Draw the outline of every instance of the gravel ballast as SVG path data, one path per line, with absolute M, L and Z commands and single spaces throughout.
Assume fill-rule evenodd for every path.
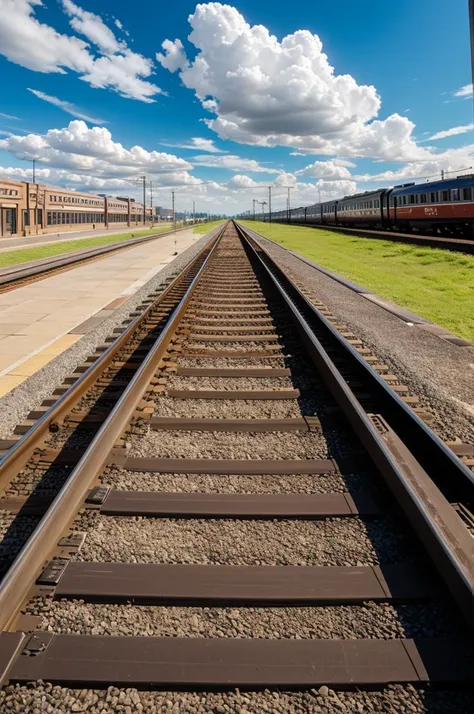
M 221 476 L 211 475 L 140 473 L 111 469 L 102 476 L 101 482 L 120 490 L 143 491 L 158 491 L 184 493 L 192 493 L 196 492 L 209 493 L 269 494 L 284 493 L 324 493 L 343 492 L 348 490 L 352 492 L 369 491 L 373 481 L 370 477 L 357 474 L 347 474 L 341 475 L 333 474 L 312 476 L 306 475 L 275 476 L 271 475 L 255 476 Z
M 398 714 L 402 713 L 419 714 L 468 714 L 472 704 L 472 693 L 453 690 L 443 690 L 417 689 L 410 685 L 405 686 L 393 685 L 377 691 L 336 692 L 325 685 L 305 692 L 265 691 L 257 692 L 236 690 L 229 692 L 155 692 L 113 687 L 103 690 L 72 689 L 47 683 L 25 685 L 10 685 L 0 692 L 0 706 L 5 711 L 20 712 L 24 714 L 69 714 L 73 712 L 85 712 L 92 714 L 191 714 L 331 714 L 336 712 L 346 714 Z
M 247 565 L 322 565 L 352 566 L 400 562 L 413 559 L 413 543 L 388 520 L 377 520 L 364 523 L 358 518 L 328 519 L 321 521 L 295 521 L 287 520 L 263 521 L 155 519 L 132 517 L 111 518 L 86 512 L 77 522 L 77 530 L 87 532 L 84 545 L 78 556 L 79 560 L 98 562 L 177 563 Z
M 43 630 L 64 634 L 213 638 L 318 639 L 388 639 L 423 636 L 443 636 L 452 634 L 452 627 L 447 626 L 453 619 L 446 607 L 425 604 L 401 605 L 369 602 L 359 606 L 315 607 L 269 607 L 253 608 L 231 607 L 188 607 L 136 606 L 132 604 L 90 604 L 80 600 L 58 601 L 37 598 L 27 606 L 28 614 L 41 617 Z

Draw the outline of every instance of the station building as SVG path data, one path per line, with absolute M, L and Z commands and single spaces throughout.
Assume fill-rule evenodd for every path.
M 133 227 L 143 222 L 143 205 L 130 198 L 101 196 L 41 184 L 0 178 L 0 237 L 24 236 L 104 228 L 111 226 Z M 151 208 L 145 208 L 145 221 L 151 223 L 153 217 Z

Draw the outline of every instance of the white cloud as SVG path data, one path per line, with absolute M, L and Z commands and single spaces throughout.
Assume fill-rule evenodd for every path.
M 24 169 L 19 167 L 6 167 L 0 166 L 0 176 L 13 179 L 26 180 L 32 181 L 33 168 L 28 168 Z M 46 168 L 37 168 L 35 172 L 35 176 L 37 180 L 48 180 L 51 174 L 51 170 Z
M 114 178 L 135 178 L 140 173 L 144 172 L 158 178 L 163 176 L 163 181 L 170 184 L 191 183 L 198 180 L 187 172 L 193 166 L 186 161 L 171 154 L 147 150 L 140 146 L 134 146 L 129 149 L 124 148 L 120 143 L 114 142 L 110 131 L 104 127 L 89 128 L 84 121 L 74 120 L 69 123 L 68 127 L 61 129 L 50 129 L 45 135 L 31 134 L 25 136 L 13 135 L 0 141 L 0 149 L 5 149 L 20 159 L 30 160 L 35 157 L 42 165 L 107 179 Z
M 0 117 L 3 118 L 10 120 L 22 121 L 21 120 L 21 119 L 15 116 L 0 112 Z
M 374 86 L 359 85 L 351 75 L 337 75 L 324 52 L 320 38 L 306 30 L 300 30 L 279 40 L 261 25 L 251 27 L 236 8 L 216 2 L 197 5 L 195 12 L 189 18 L 192 29 L 188 39 L 199 50 L 192 63 L 187 60 L 180 40 L 163 42 L 164 53 L 156 57 L 170 71 L 180 70 L 179 75 L 185 86 L 194 90 L 204 108 L 217 116 L 206 123 L 222 138 L 253 145 L 268 146 L 284 145 L 300 150 L 327 155 L 366 156 L 396 161 L 428 157 L 428 149 L 418 147 L 412 137 L 414 123 L 396 113 L 383 120 L 376 119 L 382 103 Z
M 252 159 L 245 159 L 235 155 L 213 156 L 215 155 L 197 155 L 191 159 L 195 165 L 208 167 L 229 169 L 235 171 L 246 171 L 262 173 L 279 173 L 279 170 L 262 166 L 256 161 Z
M 156 58 L 162 66 L 172 72 L 174 72 L 179 69 L 184 69 L 188 66 L 188 62 L 182 43 L 178 38 L 173 42 L 166 40 L 162 43 L 162 47 L 165 51 L 165 54 L 159 53 L 156 54 Z
M 123 26 L 119 19 L 115 19 L 114 23 L 116 27 L 120 30 L 123 30 Z
M 347 179 L 351 177 L 350 171 L 344 166 L 342 166 L 333 161 L 329 160 L 330 161 L 317 161 L 301 170 L 296 171 L 296 175 L 305 177 L 314 178 L 337 179 Z
M 341 180 L 329 181 L 322 179 L 315 184 L 317 192 L 317 199 L 319 202 L 319 194 L 321 197 L 321 201 L 335 200 L 348 195 L 354 195 L 357 191 L 357 186 L 355 181 L 347 180 Z
M 456 149 L 450 149 L 434 156 L 429 160 L 418 162 L 409 162 L 403 166 L 396 170 L 389 170 L 373 174 L 355 175 L 354 179 L 365 182 L 377 182 L 384 185 L 389 186 L 402 180 L 417 180 L 428 179 L 435 180 L 441 178 L 441 171 L 444 171 L 446 175 L 453 175 L 462 174 L 469 170 L 471 174 L 474 167 L 474 144 Z
M 80 78 L 94 87 L 111 89 L 124 97 L 152 103 L 154 95 L 164 92 L 158 87 L 145 79 L 153 73 L 153 63 L 148 59 L 132 51 L 122 42 L 117 41 L 112 31 L 104 24 L 99 16 L 85 11 L 69 0 L 63 0 L 63 6 L 70 16 L 73 27 L 97 46 L 97 51 L 92 50 L 90 45 L 78 37 L 59 33 L 52 27 L 38 21 L 34 15 L 36 6 L 44 7 L 41 0 L 0 0 L 0 52 L 10 61 L 37 72 L 66 74 L 67 70 L 78 73 Z
M 188 149 L 193 150 L 204 151 L 208 153 L 228 153 L 223 150 L 216 147 L 214 141 L 210 139 L 203 138 L 197 137 L 192 137 L 190 140 L 191 143 L 176 143 L 160 142 L 162 145 L 177 148 Z
M 70 25 L 77 33 L 83 35 L 100 49 L 103 53 L 112 54 L 127 47 L 125 45 L 118 42 L 113 32 L 107 27 L 99 16 L 95 14 L 84 10 L 78 6 L 71 0 L 62 0 L 62 4 L 65 11 L 70 17 Z
M 228 182 L 227 186 L 237 189 L 243 189 L 254 188 L 260 186 L 260 184 L 249 177 L 244 175 L 236 175 Z
M 468 98 L 472 96 L 473 94 L 473 83 L 465 85 L 458 90 L 453 93 L 454 97 Z
M 447 130 L 440 131 L 429 137 L 428 141 L 443 139 L 452 136 L 461 134 L 466 133 L 474 129 L 474 123 L 469 123 L 471 124 L 454 127 Z
M 40 99 L 60 108 L 71 115 L 94 124 L 103 124 L 107 123 L 105 120 L 90 116 L 86 114 L 72 103 L 68 102 L 34 89 L 28 88 L 30 92 Z

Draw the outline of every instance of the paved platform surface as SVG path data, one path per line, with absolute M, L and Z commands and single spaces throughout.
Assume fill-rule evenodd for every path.
M 102 228 L 94 230 L 80 231 L 69 231 L 56 234 L 42 234 L 37 236 L 4 238 L 0 238 L 0 252 L 5 252 L 35 246 L 45 245 L 58 242 L 62 242 L 79 239 L 105 236 L 118 235 L 125 233 L 144 231 L 145 229 L 142 225 L 130 227 L 115 228 L 112 224 L 108 229 Z M 172 227 L 172 223 L 158 223 L 153 227 L 157 229 L 166 226 L 169 231 Z
M 141 246 L 124 251 L 4 294 L 0 296 L 0 397 L 14 388 L 76 342 L 93 326 L 105 319 L 155 275 L 175 258 L 175 249 L 180 253 L 202 237 L 191 229 L 176 233 L 176 248 L 174 236 L 166 236 Z

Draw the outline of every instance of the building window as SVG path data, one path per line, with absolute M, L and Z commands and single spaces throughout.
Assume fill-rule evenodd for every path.
M 37 224 L 41 226 L 42 226 L 43 220 L 43 210 L 41 209 L 37 209 Z
M 29 211 L 28 210 L 24 210 L 23 215 L 24 227 L 29 227 L 30 225 Z
M 51 212 L 47 212 L 47 225 L 51 225 L 52 223 L 52 214 Z

